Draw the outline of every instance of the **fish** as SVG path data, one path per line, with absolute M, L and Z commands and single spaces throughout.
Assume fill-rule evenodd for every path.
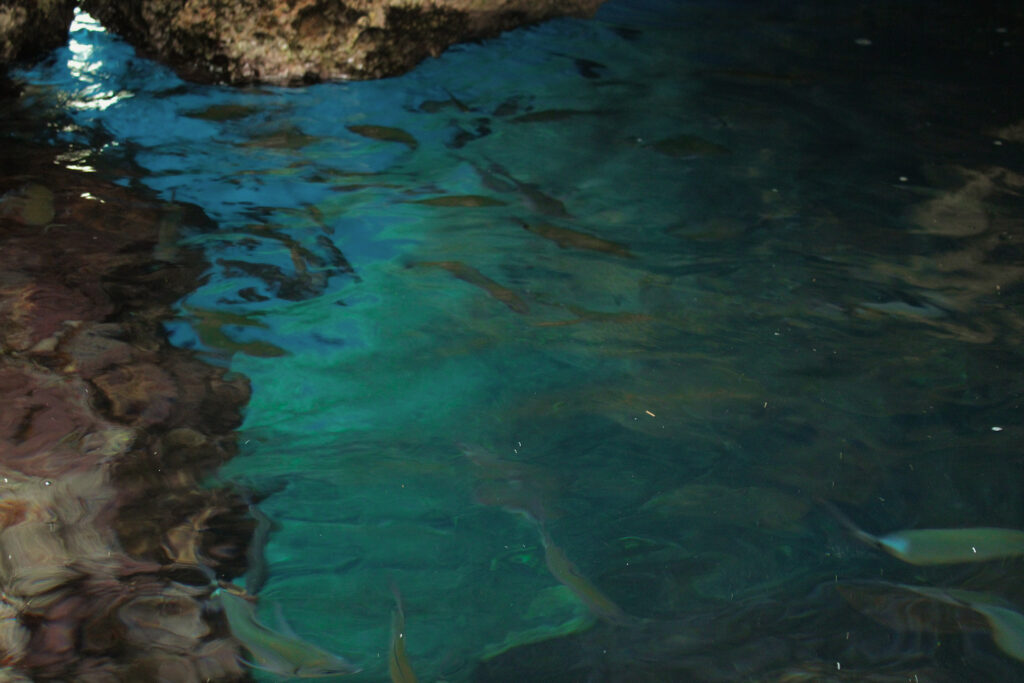
M 979 615 L 984 619 L 995 644 L 1006 654 L 1024 662 L 1024 615 L 1015 606 L 996 596 L 980 592 L 960 589 L 882 583 L 881 586 L 909 592 L 955 608 L 969 610 Z M 964 626 L 971 627 L 970 622 Z
M 575 58 L 574 64 L 579 74 L 583 77 L 589 79 L 596 79 L 601 78 L 601 72 L 607 69 L 606 65 L 592 60 L 581 58 Z
M 320 138 L 306 134 L 296 127 L 289 126 L 276 131 L 254 136 L 247 142 L 239 144 L 243 147 L 283 150 L 297 150 L 317 142 Z
M 505 202 L 490 197 L 479 195 L 448 195 L 444 196 L 423 199 L 410 202 L 429 206 L 450 207 L 466 207 L 470 208 L 498 206 L 504 206 Z
M 473 111 L 473 109 L 457 98 L 449 91 L 444 88 L 444 92 L 448 95 L 448 100 L 430 100 L 424 101 L 417 107 L 417 111 L 428 113 L 436 113 L 446 108 L 453 107 L 463 113 Z
M 396 584 L 392 583 L 391 589 L 396 601 L 396 607 L 392 613 L 392 622 L 388 664 L 389 672 L 392 683 L 414 683 L 418 680 L 410 664 L 406 651 L 404 610 L 401 595 Z
M 479 504 L 492 507 L 499 507 L 509 512 L 522 515 L 531 522 L 539 522 L 559 516 L 551 510 L 546 491 L 532 487 L 529 483 L 520 480 L 512 479 L 510 480 L 484 480 L 476 484 L 473 490 L 474 498 Z
M 579 75 L 588 79 L 597 79 L 601 78 L 601 72 L 608 69 L 607 65 L 601 63 L 590 59 L 575 57 L 569 54 L 558 52 L 552 54 L 562 57 L 573 60 L 575 68 Z
M 418 149 L 418 141 L 410 133 L 398 128 L 375 125 L 348 125 L 346 129 L 360 136 L 380 141 L 401 143 L 407 146 L 412 150 Z
M 548 568 L 552 575 L 582 601 L 596 618 L 613 623 L 621 623 L 627 620 L 627 615 L 623 610 L 580 573 L 578 569 L 561 548 L 555 544 L 544 526 L 539 525 L 542 543 L 545 551 L 545 560 Z
M 611 312 L 595 311 L 572 305 L 563 305 L 562 307 L 574 314 L 575 318 L 564 320 L 542 321 L 533 324 L 538 327 L 557 327 L 575 325 L 587 322 L 595 322 L 622 325 L 634 325 L 651 321 L 655 318 L 648 314 L 628 312 Z
M 987 561 L 1024 555 L 1024 531 L 1013 529 L 989 527 L 981 527 L 950 529 L 916 529 L 902 530 L 879 536 L 864 531 L 830 503 L 822 501 L 826 507 L 855 538 L 910 564 L 923 566 Z
M 480 178 L 482 186 L 491 191 L 505 193 L 514 193 L 517 189 L 517 185 L 510 180 L 499 178 L 496 174 L 484 169 L 477 165 L 470 163 Z
M 264 553 L 271 532 L 274 528 L 274 522 L 254 503 L 248 501 L 248 510 L 257 523 L 246 551 L 246 560 L 247 570 L 245 576 L 246 590 L 251 595 L 258 593 L 266 582 L 269 572 Z
M 195 308 L 186 306 L 185 310 L 194 320 L 193 324 L 197 335 L 204 345 L 230 353 L 240 352 L 255 357 L 278 357 L 287 355 L 287 351 L 271 343 L 260 340 L 246 341 L 237 341 L 229 337 L 223 330 L 223 326 L 242 326 L 266 328 L 265 324 L 248 315 L 241 315 L 223 311 Z
M 184 112 L 184 115 L 193 118 L 214 122 L 218 122 L 238 120 L 249 116 L 261 110 L 257 107 L 248 105 L 228 104 L 211 105 L 203 109 Z
M 986 605 L 972 604 L 973 608 L 988 620 L 993 640 L 997 646 L 1007 654 L 1019 660 L 1024 661 L 1024 615 L 1015 610 L 998 605 Z
M 482 289 L 495 299 L 503 303 L 511 310 L 519 314 L 525 314 L 529 312 L 529 307 L 521 297 L 513 291 L 486 277 L 476 269 L 458 261 L 440 261 L 438 262 L 419 262 L 420 266 L 438 267 L 448 271 L 458 278 Z
M 273 631 L 257 621 L 253 604 L 241 590 L 234 587 L 221 586 L 212 593 L 218 600 L 225 614 L 231 634 L 250 654 L 255 661 L 243 661 L 246 665 L 286 677 L 304 678 L 335 677 L 357 673 L 361 671 L 343 658 L 323 650 L 293 635 L 286 635 Z
M 524 202 L 532 211 L 557 218 L 570 218 L 571 216 L 563 203 L 559 200 L 541 191 L 536 184 L 523 182 L 514 177 L 505 169 L 497 163 L 492 163 L 490 168 L 492 172 L 503 176 L 512 183 L 523 198 Z M 483 172 L 478 169 L 478 173 L 483 177 Z
M 497 106 L 493 112 L 493 116 L 504 117 L 511 116 L 520 110 L 520 103 L 518 98 L 515 97 L 507 99 Z
M 527 463 L 501 459 L 492 452 L 478 445 L 459 443 L 458 447 L 474 466 L 474 475 L 478 481 L 474 489 L 474 496 L 477 502 L 483 505 L 500 507 L 510 512 L 523 515 L 531 522 L 538 523 L 560 516 L 553 502 L 560 486 L 553 474 L 543 467 Z
M 492 130 L 489 119 L 482 117 L 472 122 L 475 126 L 475 130 L 468 130 L 460 126 L 455 126 L 455 133 L 450 141 L 446 143 L 446 146 L 454 149 L 460 149 L 470 142 L 474 141 L 491 134 Z
M 527 479 L 531 480 L 550 479 L 550 475 L 545 468 L 533 464 L 500 458 L 490 450 L 476 444 L 459 442 L 455 444 L 477 469 L 477 477 L 482 479 L 515 480 Z
M 520 219 L 516 219 L 524 229 L 530 232 L 553 242 L 561 248 L 573 248 L 600 252 L 624 258 L 634 258 L 626 245 L 606 240 L 587 233 L 545 223 L 529 223 Z
M 903 632 L 915 632 L 939 634 L 959 633 L 965 631 L 988 631 L 987 621 L 972 609 L 927 595 L 899 584 L 876 581 L 851 581 L 834 583 L 836 590 L 846 602 L 858 611 L 890 629 Z

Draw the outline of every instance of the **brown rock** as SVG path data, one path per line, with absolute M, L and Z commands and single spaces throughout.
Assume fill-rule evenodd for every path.
M 128 363 L 137 352 L 132 346 L 117 338 L 123 334 L 121 326 L 114 324 L 85 324 L 80 326 L 63 340 L 59 349 L 67 358 L 67 364 L 62 371 L 66 373 L 76 373 L 87 379 L 112 366 Z
M 0 413 L 0 464 L 32 476 L 54 477 L 71 472 L 87 470 L 126 451 L 132 438 L 95 413 L 91 406 L 90 387 L 76 377 L 58 377 L 12 360 L 0 361 L 0 397 L 5 408 Z
M 198 480 L 235 452 L 233 430 L 249 393 L 245 380 L 199 362 L 191 352 L 170 347 L 160 323 L 174 314 L 170 305 L 191 288 L 205 267 L 197 253 L 185 248 L 164 249 L 163 261 L 153 262 L 167 215 L 187 229 L 199 227 L 185 206 L 165 207 L 89 174 L 73 173 L 54 163 L 53 149 L 29 150 L 13 141 L 0 147 L 0 405 L 0 609 L 0 680 L 132 681 L 137 680 L 232 680 L 244 677 L 233 642 L 209 639 L 218 622 L 202 611 L 210 589 L 204 573 L 179 561 L 203 557 L 217 573 L 233 577 L 244 571 L 245 550 L 252 528 L 244 524 L 247 505 L 230 492 L 198 491 Z M 169 565 L 160 548 L 164 540 L 180 563 Z M 0 4 L 1 20 L 10 5 Z
M 178 388 L 172 379 L 165 372 L 155 365 L 143 363 L 139 364 L 119 366 L 93 378 L 93 382 L 102 392 L 110 404 L 110 413 L 114 418 L 140 426 L 159 424 L 167 419 L 178 396 Z
M 201 82 L 256 83 L 291 85 L 338 79 L 367 79 L 397 75 L 410 69 L 427 56 L 437 56 L 452 43 L 494 36 L 505 30 L 559 16 L 590 16 L 604 0 L 351 0 L 344 2 L 321 0 L 241 0 L 230 4 L 214 0 L 143 0 L 134 4 L 109 0 L 84 0 L 84 9 L 142 51 L 175 67 L 184 77 Z
M 73 18 L 75 0 L 3 0 L 0 4 L 0 66 L 16 59 L 36 57 L 67 42 L 69 28 Z
M 71 289 L 57 283 L 37 281 L 23 286 L 17 290 L 2 292 L 7 295 L 0 299 L 0 341 L 6 348 L 19 351 L 31 349 L 57 334 L 68 323 L 81 320 L 102 319 L 114 309 L 101 293 L 95 292 L 93 299 L 80 289 Z

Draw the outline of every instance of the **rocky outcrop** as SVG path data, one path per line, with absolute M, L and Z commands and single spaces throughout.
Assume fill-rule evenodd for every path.
M 206 267 L 198 254 L 176 246 L 175 231 L 204 228 L 206 219 L 195 207 L 161 204 L 88 173 L 61 168 L 59 149 L 25 144 L 11 138 L 0 152 L 0 681 L 57 680 L 94 681 L 227 681 L 243 679 L 238 646 L 225 632 L 221 617 L 209 611 L 210 571 L 229 577 L 243 572 L 250 529 L 244 502 L 230 491 L 199 487 L 200 480 L 235 453 L 234 433 L 249 392 L 246 380 L 199 361 L 192 352 L 171 347 L 161 324 L 172 315 L 172 304 L 189 291 Z
M 67 42 L 69 28 L 73 18 L 75 0 L 1 0 L 0 5 L 0 67 L 14 60 L 35 57 Z
M 391 76 L 407 71 L 427 56 L 437 56 L 452 43 L 494 36 L 501 31 L 558 16 L 590 16 L 604 0 L 345 0 L 239 0 L 231 3 L 218 0 L 144 0 L 128 3 L 117 0 L 84 0 L 82 8 L 145 54 L 169 64 L 184 77 L 194 81 L 240 84 L 260 83 L 291 85 L 341 79 L 366 79 Z

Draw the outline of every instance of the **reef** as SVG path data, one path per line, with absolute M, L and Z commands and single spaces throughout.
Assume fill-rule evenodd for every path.
M 178 236 L 210 225 L 198 208 L 147 200 L 144 193 L 102 179 L 98 173 L 67 168 L 68 151 L 6 139 L 0 151 L 0 406 L 0 675 L 1 680 L 238 680 L 246 677 L 238 662 L 238 645 L 228 635 L 222 614 L 206 608 L 212 587 L 210 571 L 227 578 L 244 571 L 246 547 L 253 528 L 245 503 L 233 491 L 201 486 L 201 480 L 235 453 L 234 434 L 249 394 L 247 381 L 169 344 L 163 328 L 175 302 L 192 289 L 206 267 L 199 254 L 178 246 Z

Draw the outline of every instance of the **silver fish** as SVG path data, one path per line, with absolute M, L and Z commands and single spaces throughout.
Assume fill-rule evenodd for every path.
M 244 595 L 222 587 L 214 592 L 225 613 L 232 636 L 249 652 L 254 661 L 245 663 L 250 666 L 268 671 L 281 676 L 299 678 L 336 677 L 356 673 L 360 670 L 341 657 L 325 651 L 293 635 L 286 635 L 273 631 L 257 621 L 253 605 Z

